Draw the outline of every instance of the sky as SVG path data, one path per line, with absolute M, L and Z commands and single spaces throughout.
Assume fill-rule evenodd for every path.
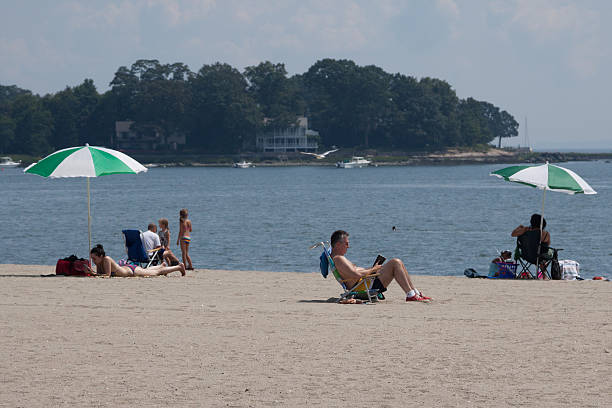
M 523 145 L 526 121 L 530 146 L 536 149 L 612 150 L 612 116 L 609 111 L 612 82 L 610 77 L 612 28 L 612 0 L 594 0 L 300 0 L 87 0 L 22 1 L 0 0 L 0 85 L 16 85 L 38 94 L 54 93 L 92 78 L 99 92 L 105 92 L 119 66 L 129 66 L 139 59 L 156 59 L 163 63 L 184 62 L 195 72 L 206 64 L 225 62 L 240 70 L 266 60 L 284 64 L 290 75 L 303 73 L 318 60 L 325 58 L 350 59 L 361 65 L 376 65 L 391 73 L 400 73 L 418 78 L 431 77 L 447 80 L 460 98 L 471 97 L 489 102 L 512 114 L 520 124 L 520 136 L 506 141 L 510 145 Z

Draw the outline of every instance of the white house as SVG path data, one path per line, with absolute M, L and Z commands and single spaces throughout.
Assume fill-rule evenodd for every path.
M 300 151 L 309 152 L 315 152 L 318 148 L 319 132 L 314 130 L 308 129 L 308 118 L 302 116 L 298 118 L 296 125 L 280 130 L 276 130 L 258 134 L 256 138 L 256 148 L 261 151 L 266 152 L 296 152 Z

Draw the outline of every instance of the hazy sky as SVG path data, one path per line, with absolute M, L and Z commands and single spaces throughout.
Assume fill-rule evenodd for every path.
M 18 1 L 0 0 L 0 84 L 18 86 L 40 94 L 55 92 L 91 77 L 100 92 L 106 91 L 119 65 L 129 66 L 138 59 L 158 59 L 161 63 L 184 62 L 195 72 L 204 64 L 222 61 L 240 69 L 266 60 L 284 63 L 290 74 L 302 73 L 321 58 L 351 59 L 361 65 L 375 64 L 392 73 L 398 72 L 417 77 L 429 76 L 447 80 L 461 98 L 472 97 L 490 102 L 514 115 L 521 125 L 521 137 L 512 139 L 511 144 L 522 144 L 525 116 L 532 146 L 538 148 L 602 148 L 612 150 L 611 71 L 612 1 L 516 0 L 405 0 L 266 0 L 158 0 L 94 1 L 90 0 Z

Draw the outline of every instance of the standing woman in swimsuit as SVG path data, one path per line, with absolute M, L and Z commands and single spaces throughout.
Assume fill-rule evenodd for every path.
M 191 222 L 188 218 L 188 210 L 184 208 L 180 210 L 180 220 L 179 218 L 180 227 L 177 241 L 177 245 L 180 245 L 182 256 L 183 263 L 186 267 L 187 270 L 193 270 L 192 262 L 188 252 L 191 239 L 192 226 Z
M 99 244 L 90 250 L 91 258 L 96 267 L 96 272 L 93 272 L 89 267 L 89 271 L 96 276 L 102 276 L 109 277 L 113 276 L 120 277 L 130 277 L 137 276 L 141 277 L 148 276 L 156 276 L 165 275 L 178 270 L 184 277 L 185 273 L 185 268 L 182 263 L 177 266 L 167 267 L 169 266 L 154 266 L 144 269 L 139 266 L 130 264 L 120 265 L 110 257 L 105 255 L 105 252 L 102 245 Z

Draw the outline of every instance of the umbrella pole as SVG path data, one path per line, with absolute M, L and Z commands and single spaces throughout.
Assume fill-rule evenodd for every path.
M 536 264 L 537 271 L 540 271 L 539 257 L 541 249 L 542 238 L 543 234 L 544 209 L 545 203 L 546 188 L 544 188 L 543 193 L 542 203 L 542 207 L 540 217 L 541 215 L 540 228 L 540 241 L 538 246 L 537 261 L 537 266 Z
M 89 260 L 91 266 L 91 256 L 90 252 L 91 246 L 91 223 L 90 202 L 90 177 L 86 177 L 87 181 L 87 198 L 88 220 L 88 247 L 87 251 L 89 255 L 89 257 L 88 255 Z

